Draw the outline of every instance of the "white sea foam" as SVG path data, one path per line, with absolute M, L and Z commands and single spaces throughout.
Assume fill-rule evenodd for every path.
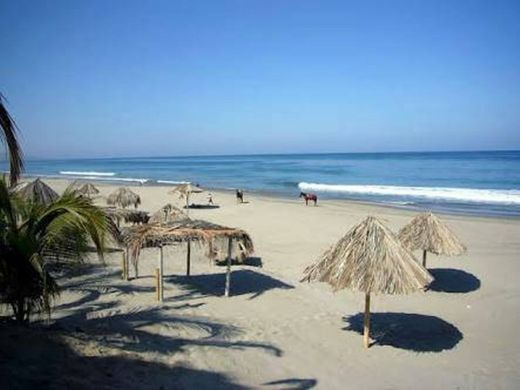
M 386 196 L 397 196 L 454 201 L 465 202 L 488 203 L 518 205 L 520 204 L 520 190 L 477 189 L 465 188 L 435 187 L 414 187 L 394 186 L 372 185 L 334 185 L 302 182 L 297 185 L 303 191 L 330 192 L 335 193 L 358 194 Z
M 186 184 L 190 182 L 184 181 L 180 181 L 162 180 L 158 180 L 155 182 L 162 184 Z
M 86 176 L 96 176 L 107 177 L 111 177 L 116 175 L 116 173 L 112 172 L 106 172 L 86 171 L 60 171 L 59 173 L 62 175 Z

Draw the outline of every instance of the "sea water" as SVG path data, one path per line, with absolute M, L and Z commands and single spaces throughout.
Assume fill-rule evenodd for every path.
M 487 151 L 479 152 L 355 153 L 215 156 L 127 158 L 73 159 L 51 160 L 30 160 L 26 162 L 26 174 L 33 175 L 149 185 L 158 184 L 175 184 L 188 181 L 210 188 L 232 189 L 237 188 L 289 197 L 297 197 L 301 191 L 317 193 L 321 199 L 334 198 L 377 202 L 421 209 L 494 215 L 520 216 L 520 151 Z

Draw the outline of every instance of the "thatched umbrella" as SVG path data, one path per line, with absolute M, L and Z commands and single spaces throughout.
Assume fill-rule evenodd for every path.
M 162 224 L 166 224 L 174 222 L 188 218 L 187 214 L 183 212 L 183 211 L 176 207 L 171 204 L 167 204 L 164 206 L 151 216 L 149 223 Z
M 159 248 L 159 261 L 156 273 L 158 281 L 158 299 L 162 301 L 163 293 L 162 283 L 163 273 L 163 246 L 181 243 L 187 243 L 187 255 L 186 260 L 188 277 L 190 273 L 191 242 L 198 242 L 208 245 L 207 257 L 227 260 L 227 267 L 225 291 L 225 296 L 229 296 L 230 289 L 231 259 L 234 253 L 239 261 L 244 259 L 254 251 L 252 239 L 246 232 L 240 229 L 226 227 L 205 221 L 185 219 L 171 224 L 164 225 L 152 224 L 126 229 L 123 233 L 123 242 L 127 245 L 129 256 L 132 258 L 137 277 L 137 267 L 139 255 L 142 248 L 148 248 L 152 247 Z M 227 253 L 215 250 L 222 244 L 227 242 Z
M 141 202 L 140 196 L 135 193 L 129 189 L 124 187 L 121 187 L 109 195 L 107 201 L 108 205 L 118 205 L 124 208 L 128 207 L 128 206 L 132 205 L 136 208 Z
M 415 217 L 404 227 L 400 231 L 398 236 L 402 244 L 413 251 L 419 249 L 423 251 L 423 260 L 422 265 L 426 268 L 426 262 L 427 252 L 433 253 L 437 255 L 454 256 L 463 254 L 466 250 L 466 248 L 449 228 L 435 215 L 430 212 L 421 214 Z
M 121 220 L 127 223 L 140 224 L 145 224 L 149 222 L 150 218 L 149 213 L 141 210 L 124 209 L 112 207 L 104 207 L 103 209 L 106 215 L 114 221 L 119 228 Z
M 353 228 L 332 247 L 323 254 L 317 263 L 307 268 L 305 272 L 304 281 L 320 281 L 329 283 L 335 291 L 347 288 L 365 293 L 364 342 L 365 347 L 368 347 L 370 320 L 370 294 L 404 294 L 419 291 L 433 281 L 433 277 L 421 265 L 417 263 L 412 253 L 402 245 L 394 234 L 380 221 L 374 217 L 368 217 L 361 223 Z
M 93 184 L 89 183 L 85 183 L 77 188 L 75 191 L 79 194 L 84 195 L 90 198 L 94 195 L 98 194 L 100 192 L 99 191 Z
M 49 186 L 38 178 L 31 182 L 24 184 L 20 185 L 16 190 L 17 194 L 24 199 L 32 202 L 45 204 L 49 204 L 58 199 L 59 195 Z
M 174 188 L 168 193 L 173 194 L 177 194 L 177 193 L 181 194 L 181 197 L 184 197 L 186 201 L 186 209 L 189 210 L 189 198 L 192 193 L 199 193 L 203 192 L 203 189 L 198 186 L 195 186 L 190 183 L 186 183 L 179 185 Z

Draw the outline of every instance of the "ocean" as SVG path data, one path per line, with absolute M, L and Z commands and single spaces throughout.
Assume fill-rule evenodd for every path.
M 520 151 L 486 151 L 476 152 L 345 153 L 321 154 L 253 155 L 176 157 L 33 160 L 26 161 L 26 174 L 33 175 L 126 183 L 139 183 L 144 185 L 169 184 L 190 181 L 207 188 L 224 189 L 240 188 L 249 191 L 296 198 L 300 191 L 313 192 L 323 199 L 348 199 L 375 202 L 410 208 L 461 213 L 489 215 L 520 216 Z

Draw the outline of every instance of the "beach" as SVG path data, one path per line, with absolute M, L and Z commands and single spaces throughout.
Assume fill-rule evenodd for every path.
M 436 280 L 429 291 L 403 296 L 373 296 L 372 301 L 373 338 L 379 341 L 366 351 L 362 345 L 363 293 L 348 291 L 333 292 L 328 285 L 321 283 L 300 283 L 304 270 L 353 226 L 369 215 L 380 217 L 395 233 L 418 212 L 344 200 L 320 200 L 317 207 L 305 205 L 302 200 L 245 193 L 245 204 L 237 204 L 233 191 L 210 191 L 219 208 L 188 211 L 192 217 L 246 230 L 255 244 L 255 261 L 263 266 L 235 265 L 231 277 L 231 298 L 223 297 L 225 267 L 209 264 L 202 248 L 193 248 L 191 277 L 185 277 L 185 246 L 165 247 L 164 303 L 156 302 L 154 274 L 158 250 L 145 248 L 141 254 L 138 279 L 126 281 L 121 280 L 121 252 L 107 253 L 104 266 L 92 255 L 92 263 L 58 280 L 64 291 L 55 303 L 49 332 L 22 337 L 24 331 L 12 328 L 13 338 L 3 342 L 4 351 L 16 344 L 42 346 L 31 355 L 15 358 L 3 368 L 11 377 L 34 384 L 51 383 L 57 388 L 123 387 L 130 388 L 196 388 L 335 389 L 358 388 L 390 389 L 439 388 L 482 389 L 517 389 L 520 382 L 520 341 L 515 330 L 520 319 L 520 261 L 520 219 L 440 214 L 442 218 L 469 248 L 465 255 L 451 258 L 429 255 L 428 266 Z M 153 213 L 167 202 L 182 206 L 184 200 L 167 192 L 172 186 L 130 186 L 143 199 L 140 208 Z M 105 205 L 106 196 L 118 186 L 99 182 L 100 195 L 96 202 Z M 60 193 L 67 187 L 68 180 L 48 180 L 48 184 Z M 207 193 L 193 195 L 192 202 L 207 203 Z M 32 380 L 23 376 L 26 369 L 33 374 Z

